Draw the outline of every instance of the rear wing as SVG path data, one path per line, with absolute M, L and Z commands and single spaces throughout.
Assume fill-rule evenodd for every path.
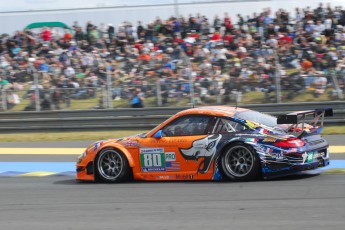
M 316 127 L 319 122 L 321 127 L 323 127 L 324 117 L 328 117 L 333 116 L 333 109 L 329 108 L 325 108 L 327 109 L 317 109 L 305 111 L 301 111 L 290 113 L 286 115 L 281 115 L 277 116 L 277 124 L 290 124 L 289 130 L 293 129 L 292 130 L 293 132 L 297 132 L 297 128 L 301 128 L 302 132 L 306 127 L 304 126 L 310 126 L 310 124 L 314 128 Z M 307 119 L 307 116 L 311 117 L 309 116 L 312 115 L 314 119 Z M 301 124 L 301 126 L 297 125 Z

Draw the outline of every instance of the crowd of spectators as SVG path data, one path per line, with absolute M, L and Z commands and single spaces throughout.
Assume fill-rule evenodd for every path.
M 35 109 L 36 87 L 38 87 L 41 109 L 57 109 L 70 106 L 70 99 L 91 98 L 97 96 L 97 87 L 111 87 L 112 99 L 117 100 L 125 99 L 133 106 L 139 99 L 143 107 L 145 98 L 159 96 L 163 105 L 169 103 L 169 98 L 183 98 L 191 93 L 190 81 L 193 81 L 195 94 L 201 102 L 207 102 L 214 96 L 220 97 L 222 103 L 229 102 L 242 93 L 253 91 L 262 92 L 268 100 L 272 99 L 276 90 L 276 76 L 280 75 L 281 89 L 287 92 L 286 97 L 290 99 L 310 88 L 316 96 L 322 95 L 331 83 L 344 91 L 345 73 L 345 9 L 321 4 L 316 9 L 307 8 L 303 9 L 296 8 L 295 12 L 288 12 L 282 9 L 273 13 L 269 8 L 249 16 L 238 15 L 231 19 L 227 13 L 209 18 L 200 14 L 162 19 L 158 17 L 146 25 L 139 21 L 135 23 L 126 21 L 116 27 L 111 24 L 94 25 L 90 20 L 85 26 L 79 25 L 77 21 L 68 29 L 63 30 L 44 27 L 39 32 L 30 30 L 16 31 L 13 35 L 3 34 L 0 38 L 0 91 L 7 90 L 7 109 L 15 106 L 21 99 L 16 92 L 29 88 L 23 98 L 30 97 L 32 103 L 24 109 L 31 110 Z M 39 85 L 34 84 L 33 75 L 36 71 L 39 76 Z M 104 97 L 100 97 L 100 108 L 104 101 Z

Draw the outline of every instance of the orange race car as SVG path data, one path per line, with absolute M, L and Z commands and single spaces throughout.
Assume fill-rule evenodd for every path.
M 76 168 L 77 172 L 77 180 L 112 182 L 118 182 L 131 179 L 138 180 L 225 180 L 244 181 L 256 179 L 260 176 L 264 178 L 270 178 L 325 166 L 329 164 L 328 143 L 319 134 L 323 128 L 316 125 L 320 120 L 323 125 L 323 117 L 333 115 L 332 109 L 318 109 L 293 113 L 276 117 L 250 110 L 236 107 L 217 106 L 215 107 L 205 107 L 188 109 L 178 113 L 149 132 L 126 138 L 105 140 L 96 142 L 90 145 L 78 159 Z M 313 115 L 312 124 L 304 124 L 307 115 Z

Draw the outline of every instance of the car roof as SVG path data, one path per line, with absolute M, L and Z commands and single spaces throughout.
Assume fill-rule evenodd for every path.
M 182 116 L 180 115 L 196 114 L 200 114 L 216 116 L 225 116 L 234 117 L 235 115 L 236 114 L 240 112 L 249 111 L 249 109 L 241 108 L 237 107 L 225 106 L 207 106 L 203 107 L 200 107 L 188 109 L 177 113 L 177 115 Z
M 184 111 L 179 112 L 152 130 L 146 135 L 150 137 L 155 133 L 159 130 L 159 129 L 163 127 L 173 120 L 179 117 L 186 115 L 193 115 L 197 114 L 204 115 L 216 116 L 233 117 L 238 113 L 244 112 L 247 111 L 251 111 L 251 110 L 243 108 L 227 106 L 207 106 L 203 107 L 200 107 L 183 110 Z

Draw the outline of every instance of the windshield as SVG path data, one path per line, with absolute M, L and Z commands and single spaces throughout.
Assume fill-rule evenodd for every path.
M 245 112 L 240 112 L 235 115 L 235 117 L 251 121 L 264 125 L 270 127 L 276 127 L 277 125 L 277 118 L 270 115 L 265 114 L 255 111 L 243 111 Z

